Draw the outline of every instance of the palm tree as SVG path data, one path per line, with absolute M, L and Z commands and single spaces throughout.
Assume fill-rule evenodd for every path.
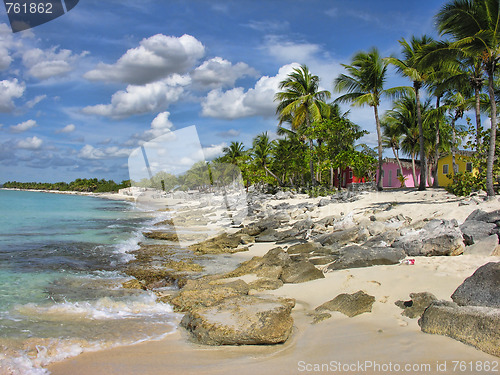
M 415 99 L 415 93 L 412 92 L 405 95 L 396 101 L 394 103 L 393 109 L 386 111 L 383 122 L 389 124 L 387 125 L 395 128 L 394 132 L 402 134 L 401 149 L 405 154 L 410 155 L 412 162 L 412 170 L 413 180 L 416 185 L 417 179 L 415 161 L 416 155 L 419 149 L 420 139 L 420 134 L 417 116 L 417 107 L 421 108 L 421 112 L 423 123 L 427 126 L 429 119 L 428 115 L 430 108 L 429 102 L 422 103 L 418 107 Z M 424 150 L 429 149 L 429 145 L 424 143 Z
M 331 93 L 325 90 L 319 90 L 319 77 L 311 74 L 307 66 L 303 65 L 299 68 L 294 68 L 287 78 L 280 83 L 279 88 L 283 90 L 275 95 L 275 101 L 279 101 L 276 112 L 279 116 L 280 124 L 287 121 L 291 122 L 292 130 L 300 130 L 303 128 L 309 128 L 312 122 L 321 120 L 323 116 L 327 116 L 329 109 L 324 100 L 331 98 Z M 313 139 L 309 138 L 311 183 L 315 185 L 313 158 Z
M 281 187 L 282 182 L 278 176 L 271 171 L 268 167 L 274 147 L 275 147 L 275 142 L 270 140 L 267 132 L 263 132 L 255 137 L 253 141 L 252 153 L 254 157 L 254 161 L 257 165 L 265 170 L 266 174 L 270 174 L 278 183 Z
M 438 28 L 442 35 L 451 35 L 454 39 L 452 47 L 462 50 L 468 55 L 482 56 L 482 66 L 488 77 L 488 91 L 490 102 L 490 117 L 491 123 L 490 140 L 486 172 L 486 186 L 488 198 L 494 197 L 495 193 L 493 185 L 493 167 L 495 156 L 495 145 L 497 122 L 497 111 L 494 90 L 494 78 L 500 58 L 500 2 L 496 0 L 453 0 L 441 8 L 437 16 Z
M 402 174 L 403 168 L 399 156 L 399 151 L 401 147 L 401 142 L 403 135 L 401 127 L 397 123 L 388 121 L 384 118 L 381 123 L 381 125 L 383 132 L 383 136 L 382 140 L 384 147 L 392 149 L 394 156 L 401 171 Z
M 240 158 L 245 155 L 244 147 L 243 143 L 239 142 L 232 141 L 229 147 L 224 147 L 223 150 L 224 155 L 223 157 L 224 161 L 237 165 L 239 161 Z
M 378 109 L 382 96 L 393 96 L 401 92 L 401 88 L 384 89 L 388 62 L 382 59 L 377 49 L 374 47 L 368 52 L 359 52 L 354 56 L 350 65 L 343 64 L 349 75 L 341 74 L 334 82 L 334 87 L 337 92 L 347 91 L 347 93 L 336 99 L 336 102 L 349 102 L 356 106 L 361 106 L 368 105 L 374 108 L 374 112 L 378 142 L 378 163 L 379 171 L 382 171 L 382 135 Z M 382 191 L 382 183 L 381 172 L 377 182 L 377 189 Z
M 415 94 L 417 122 L 418 122 L 421 168 L 419 190 L 425 190 L 426 186 L 427 166 L 425 154 L 425 146 L 420 97 L 420 90 L 424 84 L 428 79 L 431 72 L 428 66 L 422 65 L 422 59 L 425 48 L 434 41 L 433 39 L 425 35 L 420 38 L 412 37 L 410 44 L 403 38 L 399 42 L 403 48 L 403 53 L 404 59 L 399 59 L 391 57 L 385 59 L 395 66 L 401 74 L 411 79 L 413 83 L 413 87 Z

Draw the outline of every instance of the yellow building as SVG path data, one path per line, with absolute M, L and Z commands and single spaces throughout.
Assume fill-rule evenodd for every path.
M 440 158 L 438 162 L 438 185 L 442 187 L 448 186 L 452 181 L 452 180 L 446 176 L 451 173 L 453 168 L 452 157 L 451 153 Z M 464 171 L 472 172 L 473 170 L 471 159 L 473 152 L 471 151 L 458 150 L 455 154 L 455 160 L 458 167 L 458 172 L 466 172 Z

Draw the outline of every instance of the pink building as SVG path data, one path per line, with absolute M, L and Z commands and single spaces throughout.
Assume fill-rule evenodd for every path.
M 418 186 L 418 184 L 420 173 L 419 161 L 415 160 L 415 165 L 417 181 L 416 184 L 413 178 L 412 167 L 412 163 L 411 159 L 400 159 L 403 168 L 402 172 L 395 158 L 385 158 L 384 163 L 382 167 L 383 173 L 383 188 L 394 188 L 401 187 L 401 183 L 398 178 L 401 174 L 406 178 L 405 183 L 405 187 L 413 187 Z M 378 177 L 378 170 L 377 172 L 377 179 Z

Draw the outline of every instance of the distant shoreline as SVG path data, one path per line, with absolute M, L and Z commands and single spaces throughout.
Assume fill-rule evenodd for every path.
M 133 202 L 135 201 L 134 197 L 113 192 L 108 192 L 100 193 L 90 192 L 68 191 L 51 190 L 43 189 L 31 189 L 9 188 L 0 188 L 0 190 L 13 191 L 41 192 L 43 193 L 72 195 L 87 196 L 100 198 L 104 199 L 126 201 Z

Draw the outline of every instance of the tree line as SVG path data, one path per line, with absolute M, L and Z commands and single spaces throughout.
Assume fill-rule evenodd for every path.
M 283 137 L 271 142 L 266 132 L 254 138 L 251 149 L 245 150 L 241 142 L 232 142 L 220 160 L 238 165 L 247 179 L 252 182 L 264 181 L 280 185 L 320 185 L 333 187 L 334 174 L 339 172 L 343 167 L 350 166 L 358 176 L 374 177 L 374 169 L 382 170 L 383 147 L 392 149 L 402 171 L 399 151 L 412 158 L 414 181 L 419 181 L 419 190 L 426 190 L 426 185 L 437 184 L 437 167 L 439 158 L 446 153 L 452 153 L 453 167 L 450 174 L 454 181 L 451 188 L 468 183 L 468 189 L 485 188 L 489 197 L 493 197 L 500 173 L 500 163 L 497 156 L 500 150 L 500 141 L 497 135 L 497 103 L 500 99 L 500 76 L 497 69 L 500 56 L 500 2 L 496 0 L 454 0 L 445 4 L 435 17 L 437 30 L 441 36 L 449 39 L 436 40 L 426 35 L 400 40 L 401 56 L 382 57 L 376 47 L 356 53 L 350 64 L 342 64 L 346 71 L 333 81 L 334 92 L 343 94 L 330 104 L 331 92 L 319 89 L 319 77 L 310 73 L 306 65 L 296 68 L 280 84 L 280 91 L 275 96 L 279 121 L 278 134 Z M 354 145 L 365 132 L 348 120 L 348 113 L 341 113 L 338 103 L 349 103 L 355 106 L 371 106 L 373 110 L 378 140 L 376 153 L 364 145 Z M 458 173 L 455 154 L 460 147 L 475 151 L 473 162 L 475 172 Z M 386 87 L 389 66 L 394 67 L 399 74 L 411 80 L 412 86 Z M 469 109 L 475 113 L 475 125 L 467 118 L 468 127 L 456 124 Z M 383 114 L 378 113 L 382 98 L 393 100 L 393 108 Z M 489 115 L 491 126 L 488 132 L 484 130 L 481 121 L 481 114 Z M 378 174 L 377 187 L 381 191 L 383 174 Z M 418 180 L 415 165 L 419 159 L 420 175 Z
M 112 180 L 99 179 L 95 178 L 89 179 L 85 179 L 78 178 L 70 183 L 64 182 L 51 183 L 37 182 L 24 182 L 10 181 L 3 183 L 2 187 L 5 188 L 19 189 L 34 190 L 45 190 L 66 191 L 89 192 L 115 192 L 123 188 L 130 187 L 130 180 L 125 180 L 118 184 Z

